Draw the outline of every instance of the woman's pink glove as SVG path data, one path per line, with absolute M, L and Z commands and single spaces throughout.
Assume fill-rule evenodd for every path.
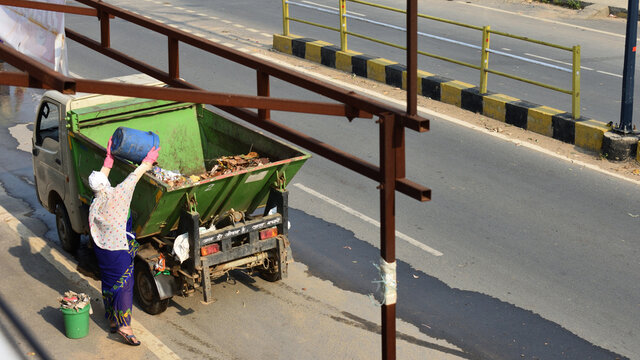
M 146 156 L 142 161 L 144 162 L 151 163 L 151 164 L 155 163 L 159 155 L 160 147 L 157 148 L 157 149 L 154 147 L 153 146 Z
M 112 139 L 110 136 L 106 150 L 107 150 L 107 154 L 103 164 L 103 168 L 104 167 L 111 169 L 113 165 L 114 161 L 114 159 L 111 153 Z

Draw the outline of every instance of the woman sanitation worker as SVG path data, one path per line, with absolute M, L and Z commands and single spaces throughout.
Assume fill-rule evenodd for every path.
M 140 345 L 131 328 L 131 320 L 133 296 L 133 285 L 134 259 L 139 246 L 134 236 L 131 232 L 130 203 L 137 183 L 146 171 L 150 170 L 158 157 L 159 148 L 152 147 L 140 165 L 123 181 L 115 187 L 111 187 L 108 177 L 114 161 L 111 151 L 112 140 L 110 138 L 107 147 L 107 155 L 100 171 L 93 171 L 89 177 L 89 184 L 95 195 L 89 211 L 89 222 L 91 235 L 95 244 L 94 249 L 101 274 L 102 292 L 105 309 L 105 317 L 109 320 L 112 333 L 117 333 L 122 336 L 125 342 L 134 346 Z

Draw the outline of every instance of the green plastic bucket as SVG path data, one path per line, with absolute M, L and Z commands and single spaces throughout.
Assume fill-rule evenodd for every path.
M 89 325 L 89 313 L 90 305 L 86 305 L 85 307 L 77 311 L 73 309 L 61 308 L 63 314 L 66 334 L 67 338 L 75 339 L 82 338 L 88 335 Z

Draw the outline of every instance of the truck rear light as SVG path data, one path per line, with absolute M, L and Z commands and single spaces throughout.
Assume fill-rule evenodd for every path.
M 201 256 L 206 256 L 210 254 L 216 253 L 220 251 L 219 244 L 215 243 L 217 244 L 213 244 L 202 247 L 200 251 L 201 252 Z
M 261 231 L 259 233 L 260 239 L 263 240 L 268 239 L 274 237 L 278 235 L 277 229 L 276 227 L 272 227 Z

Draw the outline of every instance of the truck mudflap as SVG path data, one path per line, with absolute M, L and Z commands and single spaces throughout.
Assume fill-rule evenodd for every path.
M 176 294 L 177 290 L 177 285 L 174 277 L 170 275 L 158 274 L 154 278 L 160 300 L 168 299 L 172 297 Z

